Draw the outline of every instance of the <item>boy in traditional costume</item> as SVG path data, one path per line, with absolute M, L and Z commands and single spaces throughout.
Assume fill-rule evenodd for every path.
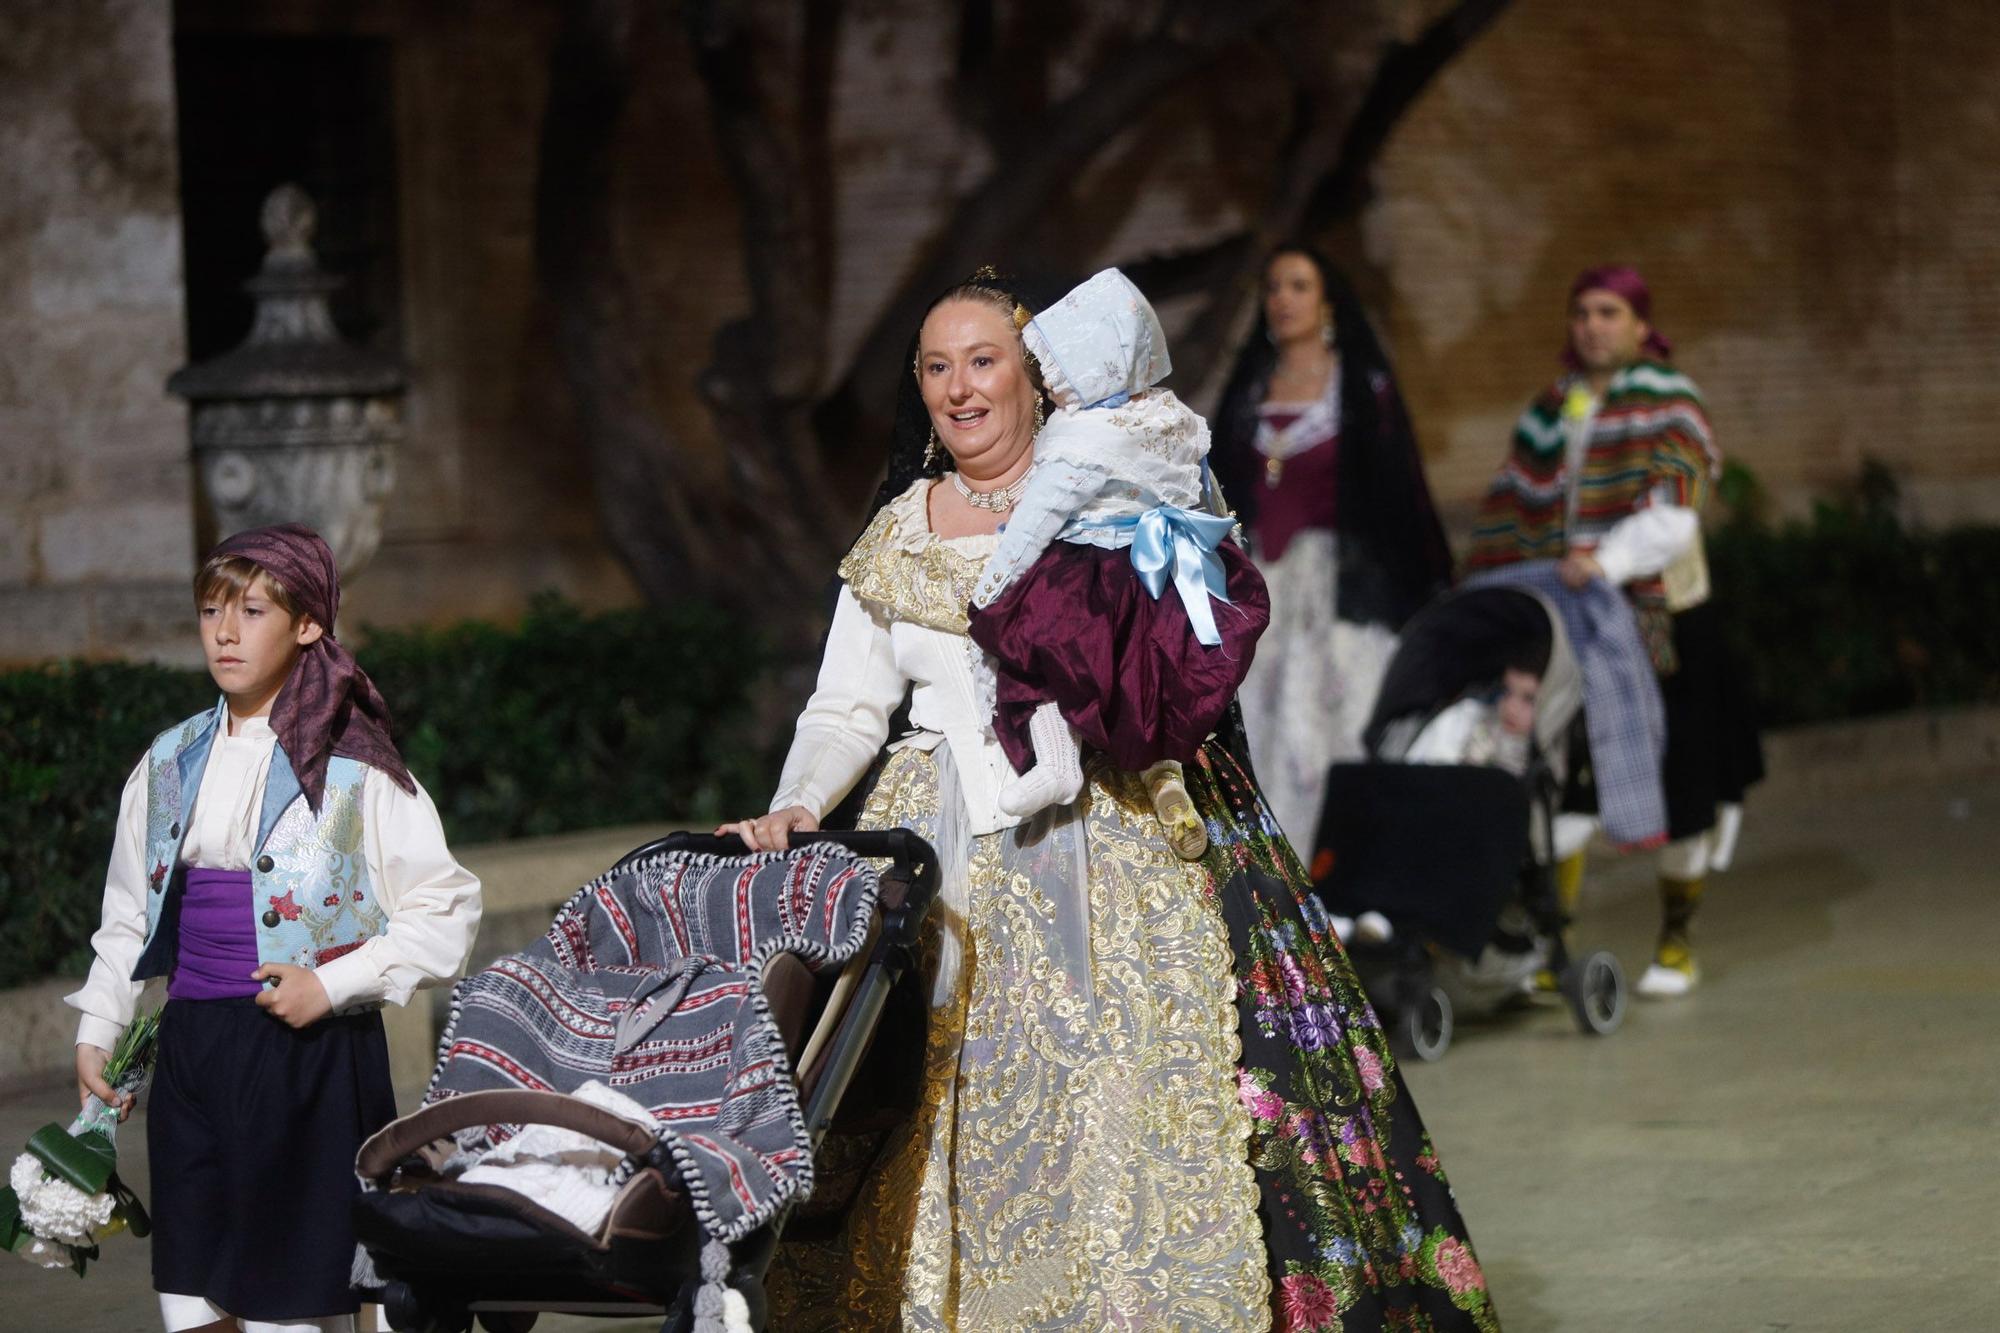
M 203 650 L 222 696 L 216 706 L 160 733 L 125 784 L 89 980 L 65 1001 L 82 1012 L 76 1045 L 79 1092 L 131 1110 L 101 1079 L 106 1058 L 149 977 L 168 978 L 147 1126 L 154 1203 L 153 1273 L 167 1330 L 225 1327 L 351 1333 L 359 1303 L 349 1281 L 356 1248 L 349 1220 L 359 1144 L 396 1114 L 380 1007 L 455 976 L 466 965 L 480 915 L 480 884 L 449 853 L 435 808 L 395 749 L 384 699 L 334 634 L 339 577 L 328 545 L 307 528 L 286 525 L 243 532 L 221 543 L 196 575 L 195 598 Z
M 1602 577 L 1629 597 L 1660 680 L 1668 722 L 1663 781 L 1668 813 L 1668 839 L 1659 859 L 1663 922 L 1654 960 L 1637 985 L 1641 995 L 1684 995 L 1699 979 L 1689 931 L 1708 874 L 1726 869 L 1733 852 L 1744 790 L 1763 773 L 1741 673 L 1729 668 L 1711 593 L 1701 535 L 1701 512 L 1723 465 L 1699 391 L 1670 361 L 1671 343 L 1652 325 L 1650 291 L 1636 269 L 1611 264 L 1584 271 L 1571 287 L 1567 372 L 1533 401 L 1517 422 L 1507 459 L 1481 505 L 1469 565 L 1475 570 L 1534 560 L 1558 560 L 1561 582 L 1573 588 Z M 1573 889 L 1581 872 L 1580 852 L 1559 880 Z

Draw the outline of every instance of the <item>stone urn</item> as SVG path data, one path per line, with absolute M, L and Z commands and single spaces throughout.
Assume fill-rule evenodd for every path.
M 283 185 L 266 197 L 260 218 L 268 249 L 260 271 L 244 285 L 256 306 L 252 327 L 245 341 L 223 355 L 183 368 L 168 379 L 167 390 L 189 401 L 198 511 L 197 536 L 200 551 L 243 529 L 284 522 L 302 523 L 319 532 L 331 546 L 344 578 L 360 572 L 379 546 L 385 502 L 394 482 L 405 370 L 395 358 L 346 342 L 331 321 L 327 298 L 344 280 L 321 272 L 311 245 L 316 221 L 312 199 L 296 185 Z

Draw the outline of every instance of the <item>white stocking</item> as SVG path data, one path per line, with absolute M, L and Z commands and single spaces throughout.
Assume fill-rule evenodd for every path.
M 175 1293 L 159 1293 L 159 1299 L 164 1325 L 170 1331 L 197 1328 L 230 1318 L 227 1312 L 202 1297 Z M 245 1333 L 354 1333 L 357 1323 L 355 1315 L 344 1314 L 279 1322 L 243 1319 L 238 1321 Z
M 1070 803 L 1082 789 L 1080 757 L 1075 737 L 1054 703 L 1043 703 L 1030 718 L 1029 733 L 1036 761 L 1034 767 L 1001 790 L 997 799 L 1002 812 L 1014 817 L 1026 817 L 1050 806 Z

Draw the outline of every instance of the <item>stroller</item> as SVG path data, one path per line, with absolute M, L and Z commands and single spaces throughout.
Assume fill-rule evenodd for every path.
M 789 1214 L 812 1189 L 812 1160 L 863 1062 L 897 981 L 913 972 L 919 927 L 938 889 L 937 855 L 920 836 L 898 830 L 793 835 L 790 853 L 748 858 L 738 838 L 677 834 L 637 849 L 570 899 L 541 941 L 459 982 L 426 1103 L 369 1138 L 357 1158 L 357 1285 L 377 1293 L 392 1327 L 405 1333 L 464 1333 L 475 1319 L 491 1333 L 527 1333 L 540 1312 L 662 1318 L 661 1332 L 767 1326 L 763 1279 Z M 550 1126 L 617 1167 L 592 1179 L 613 1196 L 601 1223 L 586 1231 L 553 1202 L 493 1183 L 471 1183 L 468 1163 Z M 613 1093 L 644 1104 L 622 1115 Z M 880 874 L 863 857 L 892 861 Z
M 1544 972 L 1553 978 L 1582 1032 L 1607 1035 L 1621 1024 L 1627 996 L 1622 968 L 1609 951 L 1570 957 L 1563 935 L 1569 919 L 1556 891 L 1557 821 L 1573 728 L 1581 724 L 1582 681 L 1559 616 L 1537 594 L 1513 587 L 1487 586 L 1446 593 L 1407 624 L 1362 738 L 1369 760 L 1332 766 L 1312 863 L 1316 888 L 1329 909 L 1347 918 L 1377 912 L 1394 927 L 1388 939 L 1355 937 L 1346 946 L 1358 976 L 1399 1045 L 1422 1060 L 1438 1060 L 1449 1048 L 1459 1008 L 1497 1008 L 1523 999 Z M 1468 690 L 1497 682 L 1509 666 L 1540 676 L 1540 690 L 1521 775 L 1502 767 L 1458 762 L 1404 762 L 1431 725 Z

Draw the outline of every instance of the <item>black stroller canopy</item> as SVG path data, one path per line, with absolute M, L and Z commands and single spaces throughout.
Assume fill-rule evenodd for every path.
M 1385 729 L 1396 719 L 1413 715 L 1428 716 L 1449 705 L 1471 686 L 1497 681 L 1508 666 L 1521 667 L 1548 678 L 1553 657 L 1567 656 L 1567 644 L 1558 649 L 1560 630 L 1547 605 L 1533 593 L 1512 587 L 1490 586 L 1458 590 L 1440 597 L 1407 624 L 1385 676 L 1362 742 L 1371 755 L 1378 753 Z

